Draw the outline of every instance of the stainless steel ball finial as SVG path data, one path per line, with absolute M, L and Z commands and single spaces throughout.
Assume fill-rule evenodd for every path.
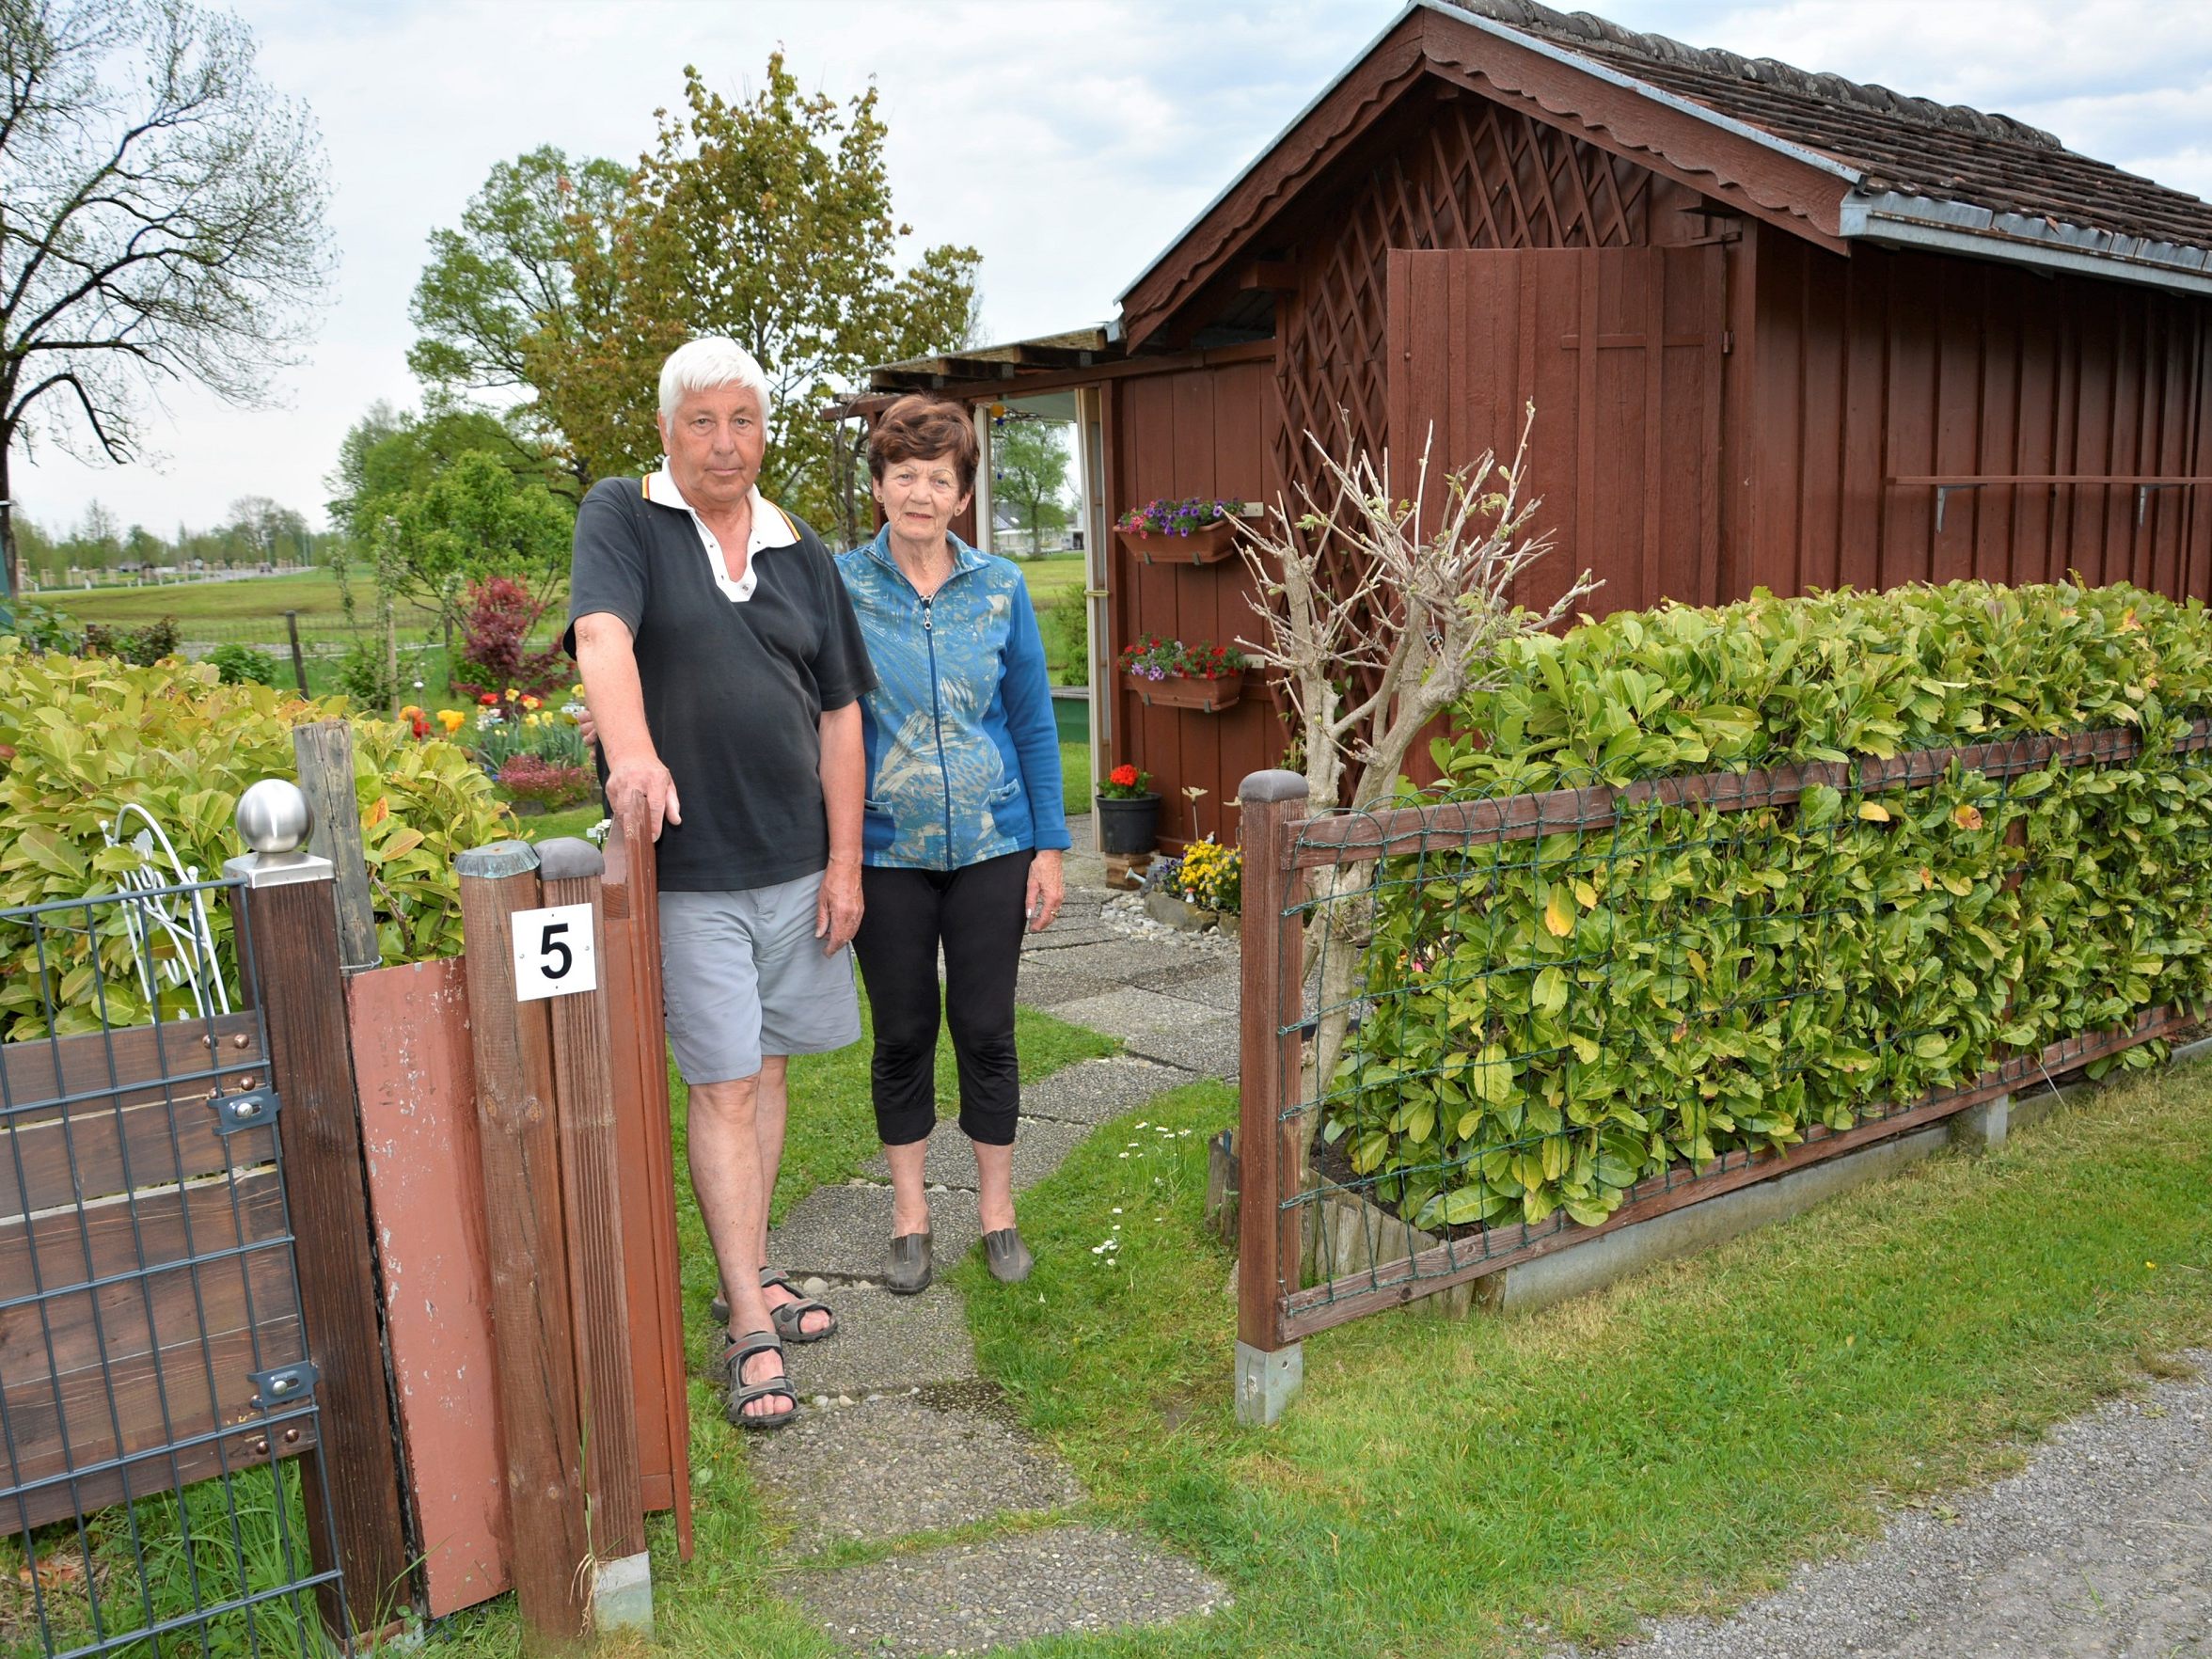
M 304 845 L 312 829 L 313 815 L 308 800 L 296 784 L 288 780 L 270 777 L 253 784 L 243 793 L 236 807 L 235 825 L 240 840 L 255 854 L 282 854 L 295 852 Z

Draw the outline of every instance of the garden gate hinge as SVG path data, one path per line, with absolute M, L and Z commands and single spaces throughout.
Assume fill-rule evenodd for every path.
M 279 1096 L 274 1088 L 263 1087 L 231 1095 L 214 1094 L 209 1102 L 217 1115 L 216 1133 L 223 1135 L 273 1123 L 280 1108 Z
M 263 1410 L 284 1406 L 311 1397 L 319 1379 L 319 1369 L 310 1362 L 304 1360 L 295 1364 L 249 1373 L 248 1380 L 256 1386 L 255 1406 Z

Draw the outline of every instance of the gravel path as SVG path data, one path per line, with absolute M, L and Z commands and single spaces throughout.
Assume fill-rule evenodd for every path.
M 1800 1570 L 1785 1589 L 1725 1620 L 1688 1619 L 1664 1620 L 1643 1640 L 1608 1651 L 1615 1659 L 2212 1659 L 2212 1351 L 2183 1355 L 2200 1373 L 2194 1380 L 2157 1382 L 2138 1398 L 2116 1400 L 2053 1430 L 2024 1469 L 1990 1487 L 1902 1515 L 1880 1540 L 1852 1560 Z

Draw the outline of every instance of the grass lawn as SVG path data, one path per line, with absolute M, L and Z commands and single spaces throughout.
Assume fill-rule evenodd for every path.
M 1027 1421 L 1071 1458 L 1107 1518 L 1164 1536 L 1226 1578 L 1239 1605 L 1144 1652 L 1520 1653 L 1556 1637 L 1617 1637 L 1645 1614 L 1722 1608 L 1880 1526 L 1883 1509 L 2013 1467 L 2039 1428 L 2124 1386 L 2212 1328 L 2212 1065 L 2137 1076 L 1976 1161 L 1949 1157 L 1833 1202 L 1804 1218 L 1545 1314 L 1506 1322 L 1388 1314 L 1309 1340 L 1303 1394 L 1272 1432 L 1236 1428 L 1229 1395 L 1234 1309 L 1222 1291 L 1230 1257 L 1198 1227 L 1207 1133 L 1234 1120 L 1231 1092 L 1205 1085 L 1166 1098 L 1095 1137 L 1024 1202 L 1024 1228 L 1037 1253 L 1036 1299 L 972 1299 L 979 1355 Z M 1054 1647 L 1056 1656 L 1137 1651 L 1103 1640 Z M 1125 1244 L 1104 1258 L 1091 1253 L 1119 1219 Z
M 338 581 L 327 567 L 281 575 L 89 590 L 55 588 L 32 596 L 35 603 L 87 620 L 136 626 L 169 615 L 183 621 L 254 621 L 275 618 L 277 638 L 282 638 L 284 611 L 298 610 L 302 623 L 336 624 L 344 620 Z M 349 571 L 360 621 L 372 620 L 374 608 L 374 575 L 369 565 L 354 565 Z M 424 626 L 434 618 L 425 611 L 417 622 L 403 617 L 403 626 Z
M 1232 1417 L 1229 1256 L 1200 1226 L 1207 1134 L 1234 1119 L 1233 1093 L 1211 1083 L 1177 1091 L 1100 1130 L 1021 1204 L 1039 1266 L 1020 1296 L 1006 1296 L 973 1261 L 956 1268 L 982 1360 L 1025 1424 L 1070 1458 L 1093 1495 L 1086 1518 L 1163 1537 L 1229 1582 L 1236 1606 L 1171 1633 L 1066 1639 L 1035 1650 L 1054 1659 L 1264 1653 L 1429 1656 L 1536 1653 L 1560 1638 L 1618 1636 L 1647 1614 L 1724 1609 L 1880 1527 L 1885 1507 L 1919 1504 L 2015 1465 L 2041 1428 L 2172 1364 L 2161 1356 L 2212 1334 L 2212 1065 L 2131 1078 L 1978 1161 L 1947 1157 L 1834 1201 L 1807 1216 L 1550 1312 L 1508 1322 L 1388 1314 L 1309 1340 L 1304 1391 L 1274 1430 L 1239 1430 Z M 669 1525 L 653 1523 L 658 1648 L 678 1654 L 829 1655 L 834 1651 L 778 1592 L 792 1570 L 772 1560 L 779 1519 L 756 1501 L 739 1437 L 700 1385 L 692 1393 L 699 1554 L 678 1569 Z M 511 1610 L 454 1631 L 511 1650 Z M 686 1297 L 694 1323 L 711 1286 L 695 1274 Z M 1120 1250 L 1093 1254 L 1119 1224 Z

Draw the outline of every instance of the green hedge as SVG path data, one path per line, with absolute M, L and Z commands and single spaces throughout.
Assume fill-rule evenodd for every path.
M 2133 727 L 2145 747 L 2127 764 L 2046 768 L 2000 782 L 1954 766 L 1933 786 L 1862 796 L 1814 786 L 1799 801 L 1735 813 L 1645 804 L 1602 829 L 1384 861 L 1364 987 L 1372 999 L 1329 1093 L 1324 1132 L 1416 1223 L 1602 1221 L 1639 1178 L 1739 1149 L 1788 1148 L 1814 1123 L 1846 1129 L 1863 1108 L 1966 1085 L 2007 1055 L 2126 1021 L 2152 1005 L 2199 1006 L 2212 990 L 2211 765 L 2172 742 L 2212 705 L 2212 627 L 2204 609 L 2133 589 L 1958 585 L 1629 614 L 1513 645 L 1503 685 L 1460 708 L 1461 736 L 1435 747 L 1448 797 L 1472 799 L 1651 777 L 1895 754 L 2040 735 Z
M 149 810 L 203 879 L 218 877 L 223 861 L 240 852 L 231 821 L 239 793 L 266 776 L 295 776 L 292 727 L 344 712 L 343 700 L 309 703 L 254 683 L 223 685 L 213 665 L 169 662 L 141 669 L 115 659 L 33 654 L 0 636 L 0 909 L 116 891 L 137 854 L 105 846 L 101 827 L 132 801 Z M 460 954 L 462 930 L 452 853 L 503 837 L 511 823 L 484 774 L 453 744 L 416 741 L 406 728 L 385 719 L 354 721 L 356 789 L 381 949 L 387 963 Z M 20 1040 L 45 1034 L 44 995 L 56 1000 L 60 1031 L 96 1029 L 100 993 L 82 936 L 48 928 L 44 982 L 29 927 L 0 924 L 0 1040 Z M 147 1019 L 117 906 L 101 907 L 101 962 L 109 1022 L 124 1026 Z M 235 985 L 228 907 L 211 908 L 221 965 Z M 164 994 L 164 1014 L 190 1011 L 190 996 L 180 988 Z M 55 919 L 83 927 L 82 912 Z

